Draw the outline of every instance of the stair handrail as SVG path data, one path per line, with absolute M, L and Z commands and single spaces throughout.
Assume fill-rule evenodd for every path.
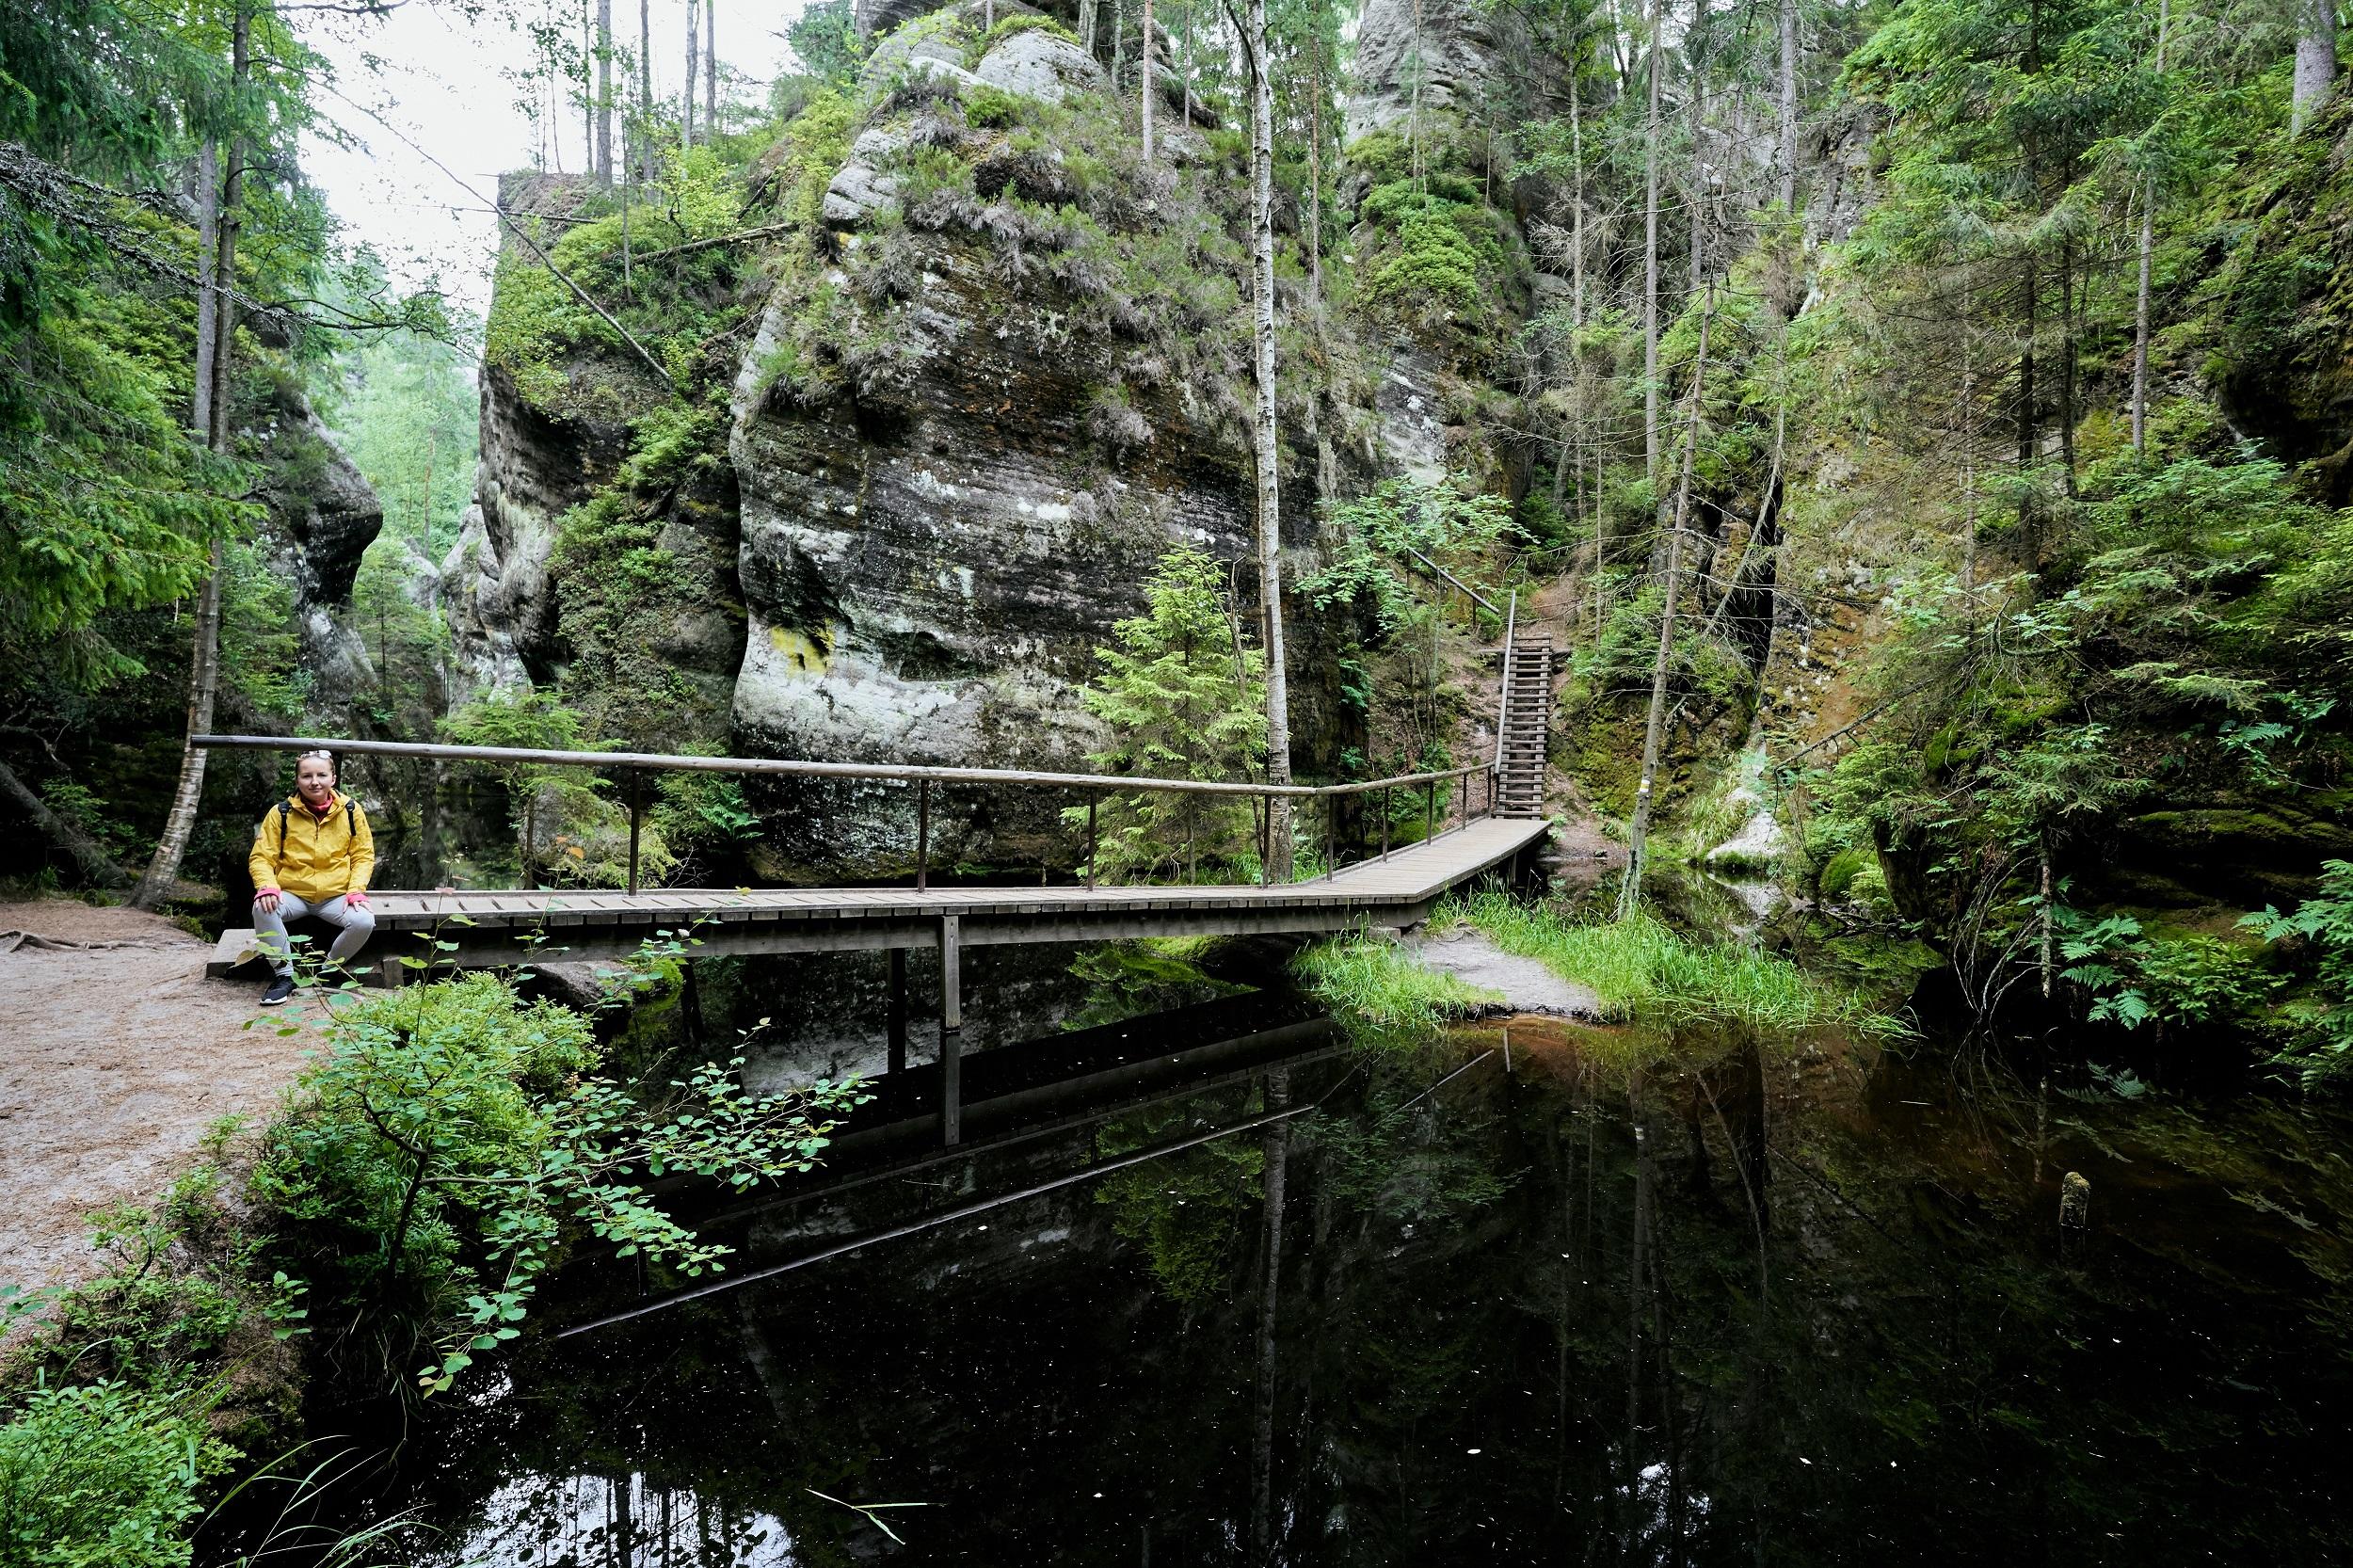
M 1496 608 L 1484 596 L 1410 545 L 1401 545 L 1402 550 L 1428 571 L 1462 592 L 1492 616 Z
M 1505 630 L 1497 727 L 1496 767 L 1498 778 L 1505 760 L 1505 743 L 1511 686 L 1517 591 L 1515 587 L 1511 594 Z

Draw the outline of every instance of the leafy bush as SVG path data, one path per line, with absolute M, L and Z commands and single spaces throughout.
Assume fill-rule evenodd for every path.
M 252 1190 L 275 1212 L 289 1270 L 309 1269 L 331 1300 L 356 1305 L 387 1364 L 432 1348 L 417 1382 L 426 1394 L 446 1389 L 477 1354 L 516 1336 L 539 1276 L 558 1254 L 565 1222 L 575 1222 L 618 1249 L 696 1274 L 716 1268 L 728 1248 L 701 1240 L 652 1204 L 633 1176 L 689 1170 L 741 1187 L 815 1165 L 835 1112 L 858 1101 L 856 1086 L 824 1081 L 780 1096 L 753 1099 L 735 1083 L 732 1067 L 707 1064 L 668 1086 L 624 1085 L 589 1075 L 598 1059 L 585 1018 L 549 1002 L 523 1003 L 502 977 L 479 974 L 369 997 L 335 1016 L 329 1049 L 303 1075 L 284 1114 L 270 1128 Z
M 2309 1087 L 2341 1078 L 2353 1064 L 2353 862 L 2332 858 L 2324 864 L 2320 891 L 2285 915 L 2271 907 L 2246 917 L 2242 923 L 2260 932 L 2268 942 L 2300 942 L 2311 955 L 2321 992 L 2317 1006 L 2299 1015 L 2296 1036 L 2277 1059 L 2278 1065 L 2291 1071 Z
M 209 1434 L 200 1404 L 184 1393 L 100 1381 L 80 1386 L 37 1388 L 0 1432 L 0 1564 L 8 1568 L 185 1568 L 193 1553 L 184 1529 L 198 1514 L 200 1487 L 232 1463 L 234 1452 Z

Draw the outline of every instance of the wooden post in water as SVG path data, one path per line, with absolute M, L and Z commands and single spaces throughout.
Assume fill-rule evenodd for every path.
M 893 947 L 888 952 L 888 991 L 887 1005 L 888 1072 L 894 1075 L 905 1070 L 908 1017 L 906 955 L 905 949 Z
M 960 1084 L 960 918 L 952 915 L 940 917 L 938 936 L 941 982 L 940 1086 L 940 1123 L 943 1144 L 952 1146 L 960 1143 L 961 1102 Z
M 928 777 L 919 779 L 918 858 L 916 886 L 919 890 L 926 890 L 928 884 L 929 791 L 930 781 Z
M 2062 1256 L 2072 1262 L 2080 1256 L 2088 1228 L 2090 1182 L 2078 1172 L 2069 1171 L 2062 1177 L 2059 1220 Z

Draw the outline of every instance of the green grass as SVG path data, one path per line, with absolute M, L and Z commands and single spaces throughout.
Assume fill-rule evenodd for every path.
M 1430 970 L 1391 942 L 1347 935 L 1304 949 L 1291 963 L 1310 991 L 1340 1016 L 1385 1031 L 1430 1032 L 1487 1003 L 1503 1000 L 1500 993 L 1468 984 L 1457 977 Z
M 1787 959 L 1737 947 L 1702 943 L 1684 936 L 1652 916 L 1640 913 L 1624 921 L 1579 921 L 1489 892 L 1442 904 L 1433 919 L 1465 919 L 1508 952 L 1537 959 L 1564 977 L 1594 990 L 1609 1018 L 1675 1023 L 1723 1022 L 1776 1032 L 1838 1024 L 1874 1033 L 1896 1033 L 1900 1027 L 1843 990 L 1808 974 Z

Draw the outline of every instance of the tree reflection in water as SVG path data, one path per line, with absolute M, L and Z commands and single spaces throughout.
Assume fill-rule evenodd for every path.
M 1517 1021 L 1504 1071 L 1491 1029 L 1295 1064 L 763 1220 L 744 1233 L 748 1264 L 1027 1185 L 1096 1159 L 1295 1104 L 1299 1115 L 520 1358 L 513 1386 L 427 1434 L 401 1496 L 450 1528 L 442 1558 L 650 1565 L 864 1560 L 898 1551 L 865 1517 L 812 1496 L 928 1504 L 889 1517 L 915 1561 L 1303 1564 L 2336 1560 L 2353 1508 L 2335 1475 L 2353 1417 L 2343 1343 L 2353 1185 L 2341 1119 L 2262 1101 L 2068 1103 L 2062 1115 L 1988 1061 L 1918 1048 L 1916 1062 L 1838 1040 L 1685 1039 L 1648 1058 L 1623 1035 Z M 2057 1181 L 2072 1168 L 2093 1177 L 2100 1233 L 2072 1265 L 2057 1253 Z

